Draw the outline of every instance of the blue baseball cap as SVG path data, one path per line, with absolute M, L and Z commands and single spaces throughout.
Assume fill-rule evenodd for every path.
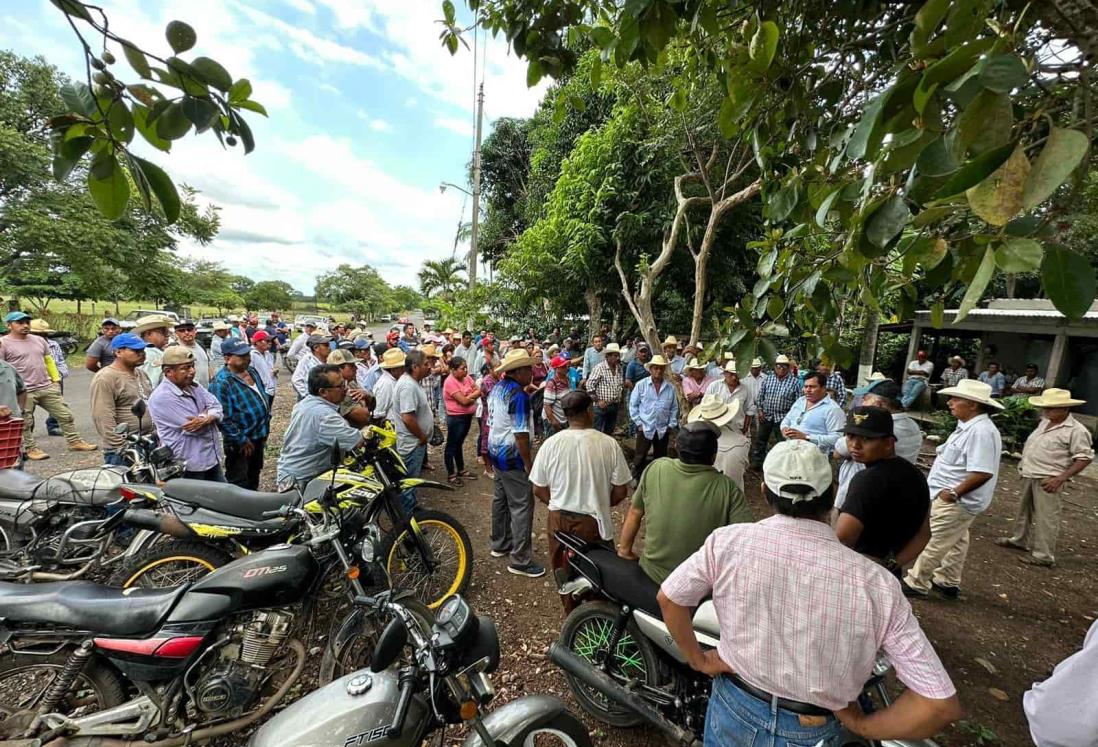
M 7 323 L 22 321 L 31 320 L 32 316 L 22 311 L 13 311 L 4 316 L 4 322 Z
M 233 339 L 226 339 L 221 346 L 221 351 L 224 356 L 234 355 L 241 356 L 250 354 L 251 348 L 249 344 L 243 340 Z
M 866 385 L 854 389 L 853 391 L 855 395 L 862 396 L 873 391 L 876 388 L 885 382 L 892 382 L 892 379 L 888 378 L 870 380 Z
M 354 340 L 354 348 L 359 350 L 371 348 L 372 342 L 368 338 L 360 336 Z
M 122 349 L 143 350 L 147 347 L 147 343 L 138 336 L 132 333 L 122 333 L 115 336 L 111 341 L 111 347 L 115 349 Z

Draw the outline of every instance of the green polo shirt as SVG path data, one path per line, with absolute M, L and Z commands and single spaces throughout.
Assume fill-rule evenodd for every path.
M 712 466 L 685 464 L 679 460 L 664 457 L 655 461 L 643 472 L 631 504 L 645 513 L 645 539 L 640 561 L 641 568 L 653 580 L 660 583 L 687 558 L 701 548 L 712 531 L 728 524 L 754 521 L 742 491 L 734 482 Z

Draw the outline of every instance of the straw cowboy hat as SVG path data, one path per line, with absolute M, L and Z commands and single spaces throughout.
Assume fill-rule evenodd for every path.
M 438 358 L 440 355 L 435 344 L 433 342 L 420 347 L 419 349 L 423 354 L 425 358 Z
M 161 328 L 168 329 L 174 325 L 174 321 L 166 316 L 158 315 L 148 315 L 138 319 L 132 332 L 139 335 L 148 331 Z
M 526 367 L 533 367 L 535 360 L 527 352 L 524 348 L 516 348 L 507 352 L 499 365 L 495 370 L 495 374 L 502 374 L 506 372 Z
M 1080 406 L 1086 403 L 1086 400 L 1072 399 L 1071 394 L 1068 390 L 1057 388 L 1050 388 L 1044 390 L 1041 395 L 1031 396 L 1028 401 L 1034 406 L 1040 408 L 1060 408 Z
M 644 364 L 645 370 L 650 370 L 654 366 L 663 368 L 668 366 L 669 364 L 665 357 L 660 354 L 655 354 L 648 362 Z
M 212 331 L 218 331 L 231 330 L 231 326 L 223 321 L 218 321 L 213 323 L 212 327 Z
M 392 348 L 385 351 L 381 360 L 380 367 L 384 369 L 402 368 L 405 367 L 405 361 L 406 357 L 404 352 L 399 348 Z
M 752 360 L 750 368 L 760 368 L 764 366 L 762 359 L 757 357 Z
M 730 373 L 738 375 L 738 370 L 736 361 L 730 358 L 722 370 L 726 373 Z
M 687 418 L 687 422 L 695 422 L 700 420 L 710 423 L 716 427 L 721 428 L 737 416 L 740 410 L 740 400 L 735 400 L 729 404 L 714 395 L 706 395 L 699 404 L 690 411 Z
M 880 381 L 885 380 L 889 378 L 880 371 L 874 371 L 867 377 L 867 381 Z
M 620 346 L 616 343 L 610 343 L 605 346 L 603 353 L 606 354 L 615 353 L 620 354 L 621 352 Z
M 949 357 L 949 362 L 958 361 L 961 367 L 966 366 L 966 361 L 962 356 L 958 355 L 954 355 Z
M 669 335 L 662 343 L 661 347 L 676 346 L 676 348 L 679 344 L 679 342 L 675 336 Z
M 696 358 L 690 358 L 687 362 L 685 366 L 686 369 L 699 370 L 708 370 L 708 364 L 700 361 Z
M 30 330 L 32 333 L 45 334 L 51 333 L 54 331 L 46 320 L 42 319 L 33 319 L 30 323 Z
M 775 365 L 781 364 L 785 365 L 789 365 L 791 362 L 788 356 L 784 354 L 779 354 L 775 359 Z
M 331 352 L 326 362 L 329 365 L 334 365 L 357 364 L 357 360 L 351 352 L 346 350 L 338 349 Z
M 1004 409 L 1003 404 L 991 398 L 992 388 L 989 384 L 973 379 L 962 379 L 956 386 L 939 389 L 939 394 L 949 397 L 955 397 L 977 402 L 998 409 Z
M 734 351 L 727 351 L 723 353 L 723 360 L 727 361 L 734 360 Z

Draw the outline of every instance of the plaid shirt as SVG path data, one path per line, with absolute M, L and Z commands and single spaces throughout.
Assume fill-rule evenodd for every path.
M 846 402 L 847 396 L 845 381 L 839 372 L 833 371 L 827 378 L 826 388 L 834 392 L 834 398 L 840 408 L 844 407 Z
M 602 400 L 611 405 L 620 402 L 623 389 L 624 375 L 623 367 L 620 363 L 613 371 L 605 360 L 594 366 L 586 383 L 587 392 L 592 395 L 596 401 Z
M 958 382 L 969 377 L 969 374 L 966 368 L 962 366 L 956 369 L 948 368 L 943 371 L 941 377 L 941 381 L 944 387 L 952 387 L 957 386 Z
M 802 385 L 800 379 L 792 374 L 787 374 L 782 380 L 772 373 L 766 375 L 760 384 L 756 401 L 757 409 L 764 419 L 773 422 L 780 422 L 785 416 L 794 403 L 802 394 Z
M 254 367 L 249 367 L 248 372 L 259 389 L 259 392 L 249 386 L 226 366 L 220 370 L 210 383 L 209 390 L 221 403 L 224 414 L 219 426 L 227 444 L 241 446 L 248 441 L 257 441 L 266 439 L 269 434 L 270 414 L 268 398 L 264 394 L 263 381 Z

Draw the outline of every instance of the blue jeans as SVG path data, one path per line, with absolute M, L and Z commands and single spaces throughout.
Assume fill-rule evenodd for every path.
M 112 466 L 128 466 L 121 453 L 113 450 L 108 450 L 103 452 L 104 464 Z
M 427 454 L 427 445 L 421 445 L 414 448 L 411 452 L 401 455 L 406 467 L 406 477 L 412 478 L 419 477 L 422 471 L 422 466 Z M 401 498 L 402 506 L 406 514 L 410 515 L 416 506 L 417 502 L 416 492 L 414 488 L 408 490 L 403 493 Z
M 903 384 L 901 399 L 901 403 L 905 409 L 909 408 L 921 395 L 927 386 L 926 379 L 919 377 L 911 377 Z
M 605 409 L 595 406 L 594 408 L 594 425 L 595 429 L 609 435 L 613 435 L 618 415 L 619 407 L 618 403 L 609 404 Z
M 821 726 L 801 726 L 801 719 L 819 717 L 802 717 L 795 713 L 778 709 L 775 705 L 762 701 L 739 689 L 729 677 L 721 675 L 714 680 L 706 717 L 704 743 L 726 747 L 839 747 L 840 724 L 834 716 L 826 716 L 827 722 Z
M 447 415 L 446 427 L 447 431 L 447 438 L 445 447 L 444 458 L 446 469 L 448 476 L 454 476 L 465 470 L 463 450 L 463 445 L 471 427 L 473 414 L 466 415 Z

